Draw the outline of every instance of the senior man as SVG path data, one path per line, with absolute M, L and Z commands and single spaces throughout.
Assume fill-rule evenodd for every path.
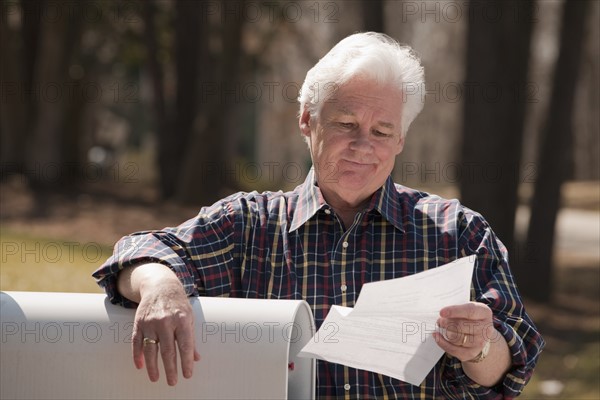
M 459 203 L 395 184 L 390 177 L 397 155 L 402 151 L 408 127 L 422 108 L 423 69 L 413 52 L 385 35 L 370 32 L 355 34 L 343 39 L 308 72 L 301 91 L 299 127 L 308 144 L 313 164 L 304 183 L 291 192 L 237 193 L 201 210 L 197 216 L 177 227 L 133 234 L 118 241 L 114 255 L 93 274 L 113 302 L 137 307 L 133 332 L 133 359 L 138 368 L 146 367 L 150 380 L 158 380 L 159 353 L 170 385 L 178 382 L 178 353 L 183 377 L 191 377 L 194 362 L 201 359 L 194 342 L 193 318 L 188 295 L 307 300 L 312 309 L 318 329 L 332 305 L 353 306 L 364 283 L 401 277 L 434 268 L 464 256 L 476 255 L 476 264 L 472 282 L 472 302 L 442 309 L 437 323 L 448 330 L 448 335 L 433 334 L 445 354 L 419 387 L 383 375 L 323 361 L 317 363 L 317 394 L 319 398 L 391 398 L 448 399 L 516 397 L 529 380 L 544 342 L 525 311 L 510 272 L 507 251 L 482 216 Z

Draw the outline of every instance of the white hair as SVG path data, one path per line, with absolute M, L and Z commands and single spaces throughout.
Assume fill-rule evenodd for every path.
M 336 45 L 308 71 L 300 92 L 298 100 L 300 104 L 300 115 L 307 109 L 312 118 L 317 117 L 323 104 L 334 94 L 336 89 L 354 78 L 365 78 L 387 86 L 391 85 L 395 87 L 402 93 L 403 103 L 401 119 L 401 133 L 404 138 L 409 126 L 423 108 L 424 102 L 424 72 L 419 59 L 410 47 L 401 45 L 395 40 L 385 34 L 373 32 L 351 34 Z

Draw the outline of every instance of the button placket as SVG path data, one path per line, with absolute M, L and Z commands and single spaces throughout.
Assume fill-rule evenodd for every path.
M 338 286 L 341 293 L 341 306 L 347 306 L 348 285 L 345 283 L 349 281 L 348 280 L 347 271 L 346 270 L 348 266 L 342 261 L 342 265 L 345 265 L 341 272 L 339 286 Z M 349 245 L 350 231 L 348 231 L 342 236 L 341 251 L 341 259 L 346 260 L 349 255 L 348 251 Z

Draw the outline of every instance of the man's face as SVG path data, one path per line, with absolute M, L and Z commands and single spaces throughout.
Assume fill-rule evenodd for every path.
M 382 186 L 393 168 L 396 156 L 402 151 L 404 141 L 401 135 L 402 94 L 398 91 L 366 80 L 354 80 L 340 87 L 334 95 L 323 106 L 319 117 L 311 119 L 306 110 L 300 118 L 301 133 L 309 138 L 312 160 L 314 165 L 318 184 L 327 201 L 355 208 L 369 199 L 372 194 Z

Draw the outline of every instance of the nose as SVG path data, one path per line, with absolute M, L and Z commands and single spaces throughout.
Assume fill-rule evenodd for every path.
M 358 151 L 368 153 L 373 150 L 373 145 L 371 142 L 371 135 L 367 129 L 362 128 L 355 131 L 352 138 L 350 142 L 350 149 L 354 151 Z

